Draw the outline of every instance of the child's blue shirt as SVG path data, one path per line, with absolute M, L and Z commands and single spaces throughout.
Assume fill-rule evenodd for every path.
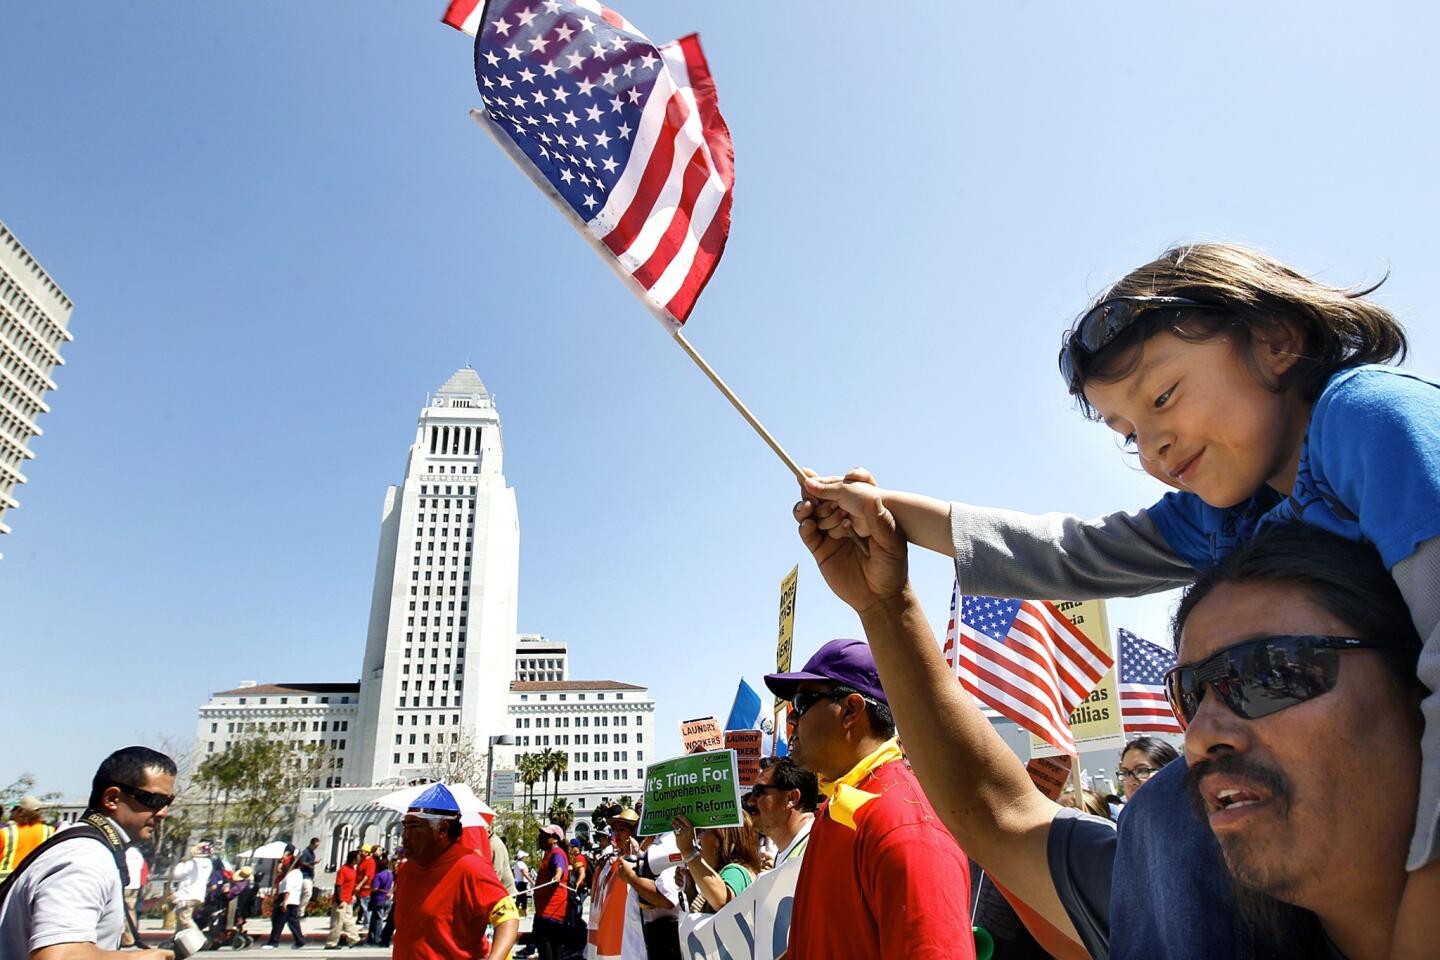
M 1312 410 L 1293 491 L 1287 498 L 1266 487 L 1242 504 L 1227 508 L 1210 507 L 1192 492 L 1170 492 L 1147 512 L 1171 548 L 1196 570 L 1205 570 L 1251 539 L 1266 523 L 1299 519 L 1346 538 L 1375 545 L 1388 569 L 1408 557 L 1420 543 L 1440 535 L 1440 383 L 1389 366 L 1367 365 L 1338 372 L 1327 383 Z

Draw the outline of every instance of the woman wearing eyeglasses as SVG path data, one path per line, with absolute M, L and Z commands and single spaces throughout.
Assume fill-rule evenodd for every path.
M 749 814 L 742 811 L 743 822 L 740 827 L 724 828 L 696 828 L 686 816 L 676 817 L 672 824 L 684 862 L 681 873 L 692 912 L 713 914 L 746 889 L 762 869 L 759 850 L 759 834 Z
M 1178 751 L 1167 742 L 1154 737 L 1142 736 L 1129 741 L 1124 748 L 1115 775 L 1127 802 L 1151 776 L 1170 763 L 1179 758 Z

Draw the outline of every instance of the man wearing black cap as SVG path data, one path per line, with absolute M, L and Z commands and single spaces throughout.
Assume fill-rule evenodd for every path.
M 787 958 L 794 960 L 895 954 L 932 960 L 976 957 L 970 927 L 968 862 L 964 854 L 937 817 L 901 753 L 893 719 L 868 645 L 859 640 L 835 639 L 821 647 L 799 672 L 766 676 L 766 684 L 777 697 L 790 701 L 794 724 L 790 750 L 796 762 L 817 773 L 825 800 L 816 817 L 796 887 Z

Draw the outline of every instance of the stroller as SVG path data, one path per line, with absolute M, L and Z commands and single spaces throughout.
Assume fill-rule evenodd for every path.
M 205 949 L 218 949 L 228 946 L 236 950 L 247 949 L 253 944 L 253 937 L 245 931 L 246 919 L 254 915 L 258 888 L 250 877 L 246 876 L 220 884 L 201 908 L 202 928 L 207 932 L 207 943 Z M 233 906 L 233 925 L 229 919 Z

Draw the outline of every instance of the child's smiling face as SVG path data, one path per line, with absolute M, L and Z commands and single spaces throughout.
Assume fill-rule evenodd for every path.
M 1261 377 L 1272 382 L 1295 362 L 1293 354 L 1256 341 L 1252 366 L 1223 336 L 1195 343 L 1164 331 L 1145 341 L 1133 370 L 1117 382 L 1090 382 L 1085 385 L 1085 396 L 1107 424 L 1136 449 L 1146 472 L 1172 487 L 1194 493 L 1212 507 L 1230 507 L 1245 501 L 1267 484 L 1287 495 L 1292 490 L 1310 410 L 1292 391 L 1273 392 Z

